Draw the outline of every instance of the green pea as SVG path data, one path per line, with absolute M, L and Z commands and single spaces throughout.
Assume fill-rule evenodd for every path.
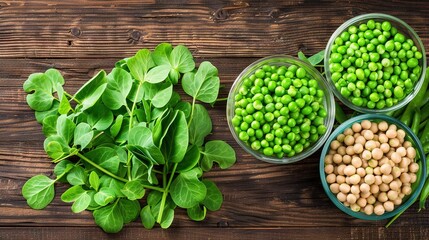
M 297 126 L 296 125 L 296 120 L 292 118 L 291 118 L 289 119 L 288 120 L 287 125 L 292 128 L 293 127 Z
M 359 106 L 363 106 L 363 99 L 359 97 L 356 97 L 352 99 L 352 103 L 355 105 L 361 107 Z
M 268 133 L 271 131 L 271 128 L 269 124 L 267 123 L 265 123 L 262 127 L 262 129 L 263 133 L 267 134 Z
M 248 135 L 245 131 L 241 131 L 240 133 L 239 131 L 239 138 L 240 140 L 245 142 L 249 140 L 249 136 Z
M 263 149 L 263 154 L 267 156 L 272 156 L 274 152 L 273 153 L 273 148 L 269 147 L 267 147 Z
M 296 102 L 290 102 L 288 105 L 288 107 L 290 112 L 295 112 L 299 111 L 299 108 Z

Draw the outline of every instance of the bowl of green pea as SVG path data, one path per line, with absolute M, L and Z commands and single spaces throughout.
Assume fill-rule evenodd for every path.
M 329 40 L 326 48 L 324 65 L 327 80 L 331 89 L 338 99 L 351 109 L 364 113 L 384 113 L 402 108 L 414 98 L 423 83 L 426 69 L 426 58 L 424 46 L 416 32 L 405 22 L 391 15 L 376 13 L 371 13 L 358 16 L 351 19 L 342 24 L 333 34 Z
M 323 77 L 314 67 L 305 62 L 293 57 L 285 55 L 274 55 L 255 61 L 242 71 L 233 83 L 228 96 L 227 105 L 227 121 L 233 137 L 244 150 L 256 158 L 266 162 L 283 164 L 295 162 L 306 158 L 318 150 L 324 143 L 333 127 L 335 115 L 335 104 L 333 95 L 329 89 L 327 81 Z

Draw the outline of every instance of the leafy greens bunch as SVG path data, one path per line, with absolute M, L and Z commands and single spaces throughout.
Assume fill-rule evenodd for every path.
M 203 178 L 203 172 L 210 170 L 216 161 L 222 170 L 231 167 L 236 161 L 235 151 L 225 141 L 215 140 L 205 142 L 205 137 L 213 131 L 211 119 L 205 107 L 196 102 L 213 103 L 217 100 L 220 83 L 217 69 L 209 62 L 202 62 L 197 69 L 191 53 L 185 46 L 180 45 L 173 48 L 171 44 L 162 43 L 152 52 L 147 49 L 140 50 L 132 57 L 120 60 L 109 74 L 102 70 L 86 83 L 73 95 L 64 91 L 63 86 L 65 82 L 59 71 L 51 68 L 44 73 L 32 73 L 22 86 L 27 93 L 27 103 L 35 112 L 36 120 L 41 123 L 45 137 L 44 150 L 56 165 L 54 169 L 55 180 L 43 175 L 34 176 L 25 183 L 22 189 L 22 193 L 29 206 L 35 209 L 43 209 L 53 200 L 55 193 L 54 186 L 56 182 L 63 182 L 72 185 L 60 196 L 63 202 L 72 202 L 71 210 L 76 213 L 86 210 L 92 211 L 96 224 L 109 233 L 119 232 L 125 224 L 135 220 L 140 216 L 143 226 L 149 230 L 157 223 L 163 228 L 168 228 L 172 224 L 176 207 L 185 208 L 190 219 L 200 221 L 205 218 L 207 210 L 216 211 L 221 207 L 223 196 L 214 182 Z M 183 101 L 172 86 L 180 83 L 186 94 L 192 97 L 192 102 Z M 145 201 L 139 201 L 145 197 Z

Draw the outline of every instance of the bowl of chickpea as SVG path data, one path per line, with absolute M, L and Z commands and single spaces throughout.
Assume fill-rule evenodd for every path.
M 322 151 L 319 168 L 322 184 L 327 195 L 338 208 L 349 215 L 363 220 L 379 220 L 389 218 L 394 216 L 408 207 L 414 202 L 423 188 L 424 180 L 422 176 L 426 176 L 426 159 L 420 142 L 416 135 L 405 125 L 396 119 L 386 115 L 364 114 L 350 119 L 339 126 L 329 137 Z

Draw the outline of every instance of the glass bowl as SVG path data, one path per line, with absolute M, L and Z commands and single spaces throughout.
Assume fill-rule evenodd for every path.
M 411 129 L 395 118 L 381 114 L 364 114 L 352 118 L 346 121 L 334 130 L 327 140 L 322 150 L 319 167 L 320 177 L 324 190 L 330 199 L 340 210 L 353 217 L 366 220 L 380 220 L 390 218 L 401 212 L 413 204 L 419 195 L 424 185 L 426 173 L 426 160 L 422 145 L 418 138 L 411 130 Z M 409 195 L 404 197 L 402 202 L 399 206 L 395 206 L 394 210 L 390 212 L 386 212 L 381 215 L 368 215 L 363 212 L 355 212 L 351 210 L 351 208 L 344 205 L 339 201 L 334 193 L 332 193 L 326 179 L 326 175 L 324 167 L 326 162 L 324 160 L 330 148 L 330 143 L 341 133 L 347 128 L 351 127 L 355 123 L 364 121 L 362 120 L 379 121 L 385 121 L 390 124 L 395 124 L 399 129 L 403 129 L 406 134 L 406 140 L 410 141 L 416 150 L 416 157 L 420 163 L 420 167 L 417 173 L 417 180 L 411 185 L 412 189 L 412 193 Z
M 329 136 L 333 126 L 335 117 L 335 104 L 333 94 L 329 90 L 327 82 L 319 72 L 312 66 L 307 63 L 302 61 L 297 58 L 285 55 L 275 55 L 273 56 L 266 57 L 252 63 L 241 72 L 234 82 L 231 88 L 228 96 L 226 109 L 228 126 L 234 138 L 242 148 L 256 158 L 265 162 L 281 164 L 285 164 L 299 161 L 311 155 L 321 147 Z M 320 136 L 318 140 L 298 154 L 294 156 L 280 158 L 267 156 L 260 152 L 254 150 L 244 142 L 240 140 L 236 132 L 232 123 L 232 119 L 236 113 L 234 112 L 235 106 L 235 97 L 243 83 L 243 80 L 253 74 L 258 69 L 264 65 L 285 66 L 296 65 L 305 69 L 310 76 L 317 81 L 319 88 L 324 92 L 323 103 L 324 107 L 327 111 L 327 115 L 324 119 L 324 124 L 327 128 L 325 133 Z
M 343 23 L 332 35 L 327 44 L 324 59 L 324 67 L 327 80 L 331 89 L 337 98 L 347 106 L 352 109 L 364 113 L 383 113 L 396 110 L 401 108 L 411 101 L 415 96 L 417 94 L 423 83 L 426 69 L 426 58 L 424 46 L 416 32 L 405 22 L 393 16 L 379 13 L 371 13 L 357 16 Z M 337 37 L 338 37 L 352 25 L 359 27 L 359 24 L 365 23 L 371 19 L 377 22 L 389 21 L 393 27 L 397 28 L 399 33 L 401 33 L 407 38 L 412 39 L 419 52 L 421 52 L 423 57 L 419 61 L 419 65 L 421 68 L 420 75 L 415 83 L 412 91 L 396 104 L 390 107 L 385 106 L 384 108 L 379 109 L 375 108 L 371 109 L 371 108 L 354 105 L 349 99 L 343 96 L 334 84 L 329 66 L 330 62 L 331 51 Z M 382 58 L 381 56 L 379 62 L 381 62 Z M 366 81 L 369 77 L 365 77 Z

